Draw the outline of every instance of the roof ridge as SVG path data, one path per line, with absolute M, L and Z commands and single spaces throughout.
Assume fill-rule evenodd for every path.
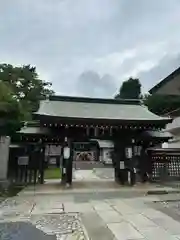
M 49 97 L 49 101 L 59 101 L 76 102 L 94 103 L 101 103 L 118 104 L 141 105 L 141 100 L 139 99 L 122 99 L 104 98 L 94 98 L 86 97 L 68 96 L 62 96 L 54 95 Z

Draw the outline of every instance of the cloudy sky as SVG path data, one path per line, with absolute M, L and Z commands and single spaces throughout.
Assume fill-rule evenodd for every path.
M 139 77 L 142 83 L 144 92 L 155 84 L 180 65 L 180 0 L 127 0 L 1 0 L 0 11 L 0 61 L 17 65 L 22 64 L 31 64 L 36 66 L 40 77 L 53 83 L 53 88 L 58 94 L 69 95 L 78 95 L 102 97 L 112 97 L 123 81 L 130 76 L 135 77 Z

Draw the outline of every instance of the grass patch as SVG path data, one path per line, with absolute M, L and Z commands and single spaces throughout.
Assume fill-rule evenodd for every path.
M 44 177 L 46 179 L 60 179 L 61 177 L 61 173 L 60 168 L 49 168 L 45 170 Z

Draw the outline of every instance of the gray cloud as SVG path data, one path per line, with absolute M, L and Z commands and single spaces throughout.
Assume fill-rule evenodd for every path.
M 115 95 L 116 90 L 115 79 L 113 79 L 113 77 L 107 74 L 102 76 L 102 77 L 97 73 L 93 71 L 85 71 L 87 72 L 83 72 L 80 76 L 77 83 L 77 92 L 78 92 L 82 95 L 90 97 L 96 96 L 101 97 L 108 96 L 106 97 L 111 97 L 114 95 Z
M 0 30 L 1 34 L 0 41 L 1 62 L 6 62 L 14 64 L 24 64 L 29 63 L 36 65 L 41 77 L 53 82 L 53 87 L 59 94 L 82 95 L 88 94 L 89 86 L 92 90 L 93 96 L 99 96 L 107 97 L 111 95 L 115 88 L 119 88 L 120 83 L 129 76 L 140 77 L 145 90 L 146 90 L 171 71 L 178 65 L 178 55 L 180 52 L 180 33 L 179 29 L 180 17 L 180 0 L 163 0 L 153 1 L 137 0 L 136 1 L 120 0 L 75 0 L 45 0 L 6 0 L 1 3 L 0 14 Z M 88 84 L 80 85 L 82 73 L 90 70 L 97 73 L 98 79 L 98 84 L 93 80 L 88 80 Z M 108 73 L 110 80 L 103 80 Z M 112 86 L 108 83 L 112 81 Z
M 144 83 L 144 91 L 148 91 L 151 87 L 152 88 L 155 82 L 162 80 L 167 76 L 173 71 L 180 66 L 180 54 L 175 55 L 171 56 L 165 55 L 164 57 L 159 63 L 159 64 L 154 67 L 149 71 L 143 71 L 138 74 L 139 78 L 140 78 L 142 83 Z

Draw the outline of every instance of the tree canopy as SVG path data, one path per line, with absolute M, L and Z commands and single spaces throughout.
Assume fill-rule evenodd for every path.
M 125 99 L 142 99 L 143 103 L 147 106 L 149 110 L 156 114 L 161 115 L 163 115 L 174 110 L 178 108 L 180 108 L 180 96 L 175 96 L 169 95 L 163 96 L 165 95 L 154 94 L 152 95 L 148 94 L 142 95 L 141 90 L 141 84 L 138 78 L 130 78 L 129 79 L 123 82 L 119 90 L 119 92 L 115 97 L 116 99 L 120 98 Z
M 9 84 L 10 87 L 13 92 L 15 97 L 20 101 L 23 106 L 24 107 L 28 108 L 29 111 L 36 111 L 38 107 L 39 100 L 46 98 L 48 94 L 49 95 L 53 94 L 53 92 L 50 88 L 52 83 L 40 80 L 36 71 L 36 68 L 29 65 L 25 65 L 21 67 L 15 67 L 11 65 L 7 64 L 1 64 L 0 67 L 0 80 Z
M 16 131 L 16 127 L 23 121 L 30 120 L 33 112 L 38 109 L 39 101 L 54 93 L 51 89 L 51 83 L 39 79 L 38 75 L 36 71 L 36 68 L 29 65 L 25 65 L 21 67 L 18 67 L 7 64 L 0 64 L 0 119 L 4 121 L 8 118 L 8 122 L 6 121 L 9 129 Z M 9 123 L 15 127 L 9 128 Z
M 129 79 L 123 82 L 119 90 L 119 93 L 115 96 L 116 100 L 117 98 L 128 99 L 140 99 L 141 97 L 141 84 L 139 80 L 140 79 L 133 78 L 129 78 Z
M 21 106 L 21 105 L 17 99 L 15 98 L 13 93 L 8 85 L 9 84 L 3 83 L 5 82 L 0 81 L 0 125 L 0 135 L 6 134 L 9 135 L 13 132 L 19 129 L 20 129 L 23 118 L 23 112 Z
M 148 108 L 148 109 L 154 113 L 159 115 L 163 115 L 167 113 L 177 109 L 178 108 L 180 108 L 180 96 L 178 96 L 166 95 L 166 96 L 158 94 L 155 94 L 151 95 L 145 95 L 143 99 L 144 103 Z

